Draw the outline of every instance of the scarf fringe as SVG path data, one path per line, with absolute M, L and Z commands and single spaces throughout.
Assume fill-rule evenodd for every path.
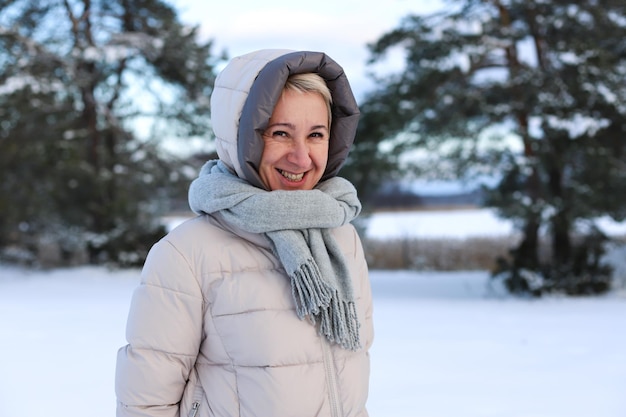
M 291 275 L 292 294 L 296 304 L 296 311 L 299 318 L 304 319 L 307 315 L 313 323 L 319 323 L 319 333 L 324 335 L 329 341 L 340 345 L 342 348 L 355 351 L 361 348 L 358 320 L 354 301 L 341 300 L 338 290 L 332 288 L 323 281 L 318 266 L 310 259 Z

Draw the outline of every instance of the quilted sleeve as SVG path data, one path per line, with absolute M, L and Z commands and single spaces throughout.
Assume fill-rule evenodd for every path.
M 133 294 L 126 330 L 127 345 L 118 350 L 115 384 L 118 417 L 153 417 L 178 416 L 180 403 L 187 380 L 196 360 L 202 336 L 203 299 L 198 282 L 188 262 L 167 240 L 162 240 L 153 247 L 147 258 L 142 272 L 140 284 Z

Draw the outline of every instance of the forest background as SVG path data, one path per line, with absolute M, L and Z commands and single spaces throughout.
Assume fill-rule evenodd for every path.
M 367 45 L 371 88 L 360 94 L 361 122 L 355 146 L 342 173 L 356 184 L 368 213 L 383 209 L 378 201 L 401 201 L 393 209 L 417 209 L 420 201 L 406 184 L 417 178 L 451 180 L 472 185 L 473 204 L 491 208 L 517 226 L 515 237 L 488 250 L 488 267 L 513 292 L 539 294 L 556 291 L 577 294 L 600 293 L 610 289 L 614 271 L 601 261 L 608 245 L 624 238 L 606 235 L 596 221 L 606 216 L 620 223 L 626 218 L 626 83 L 626 5 L 619 1 L 586 1 L 450 0 L 437 12 L 407 15 Z M 209 100 L 214 78 L 229 56 L 228 47 L 216 52 L 215 38 L 200 32 L 200 26 L 184 22 L 176 5 L 158 0 L 3 0 L 0 9 L 0 260 L 38 266 L 90 264 L 133 266 L 141 264 L 149 247 L 165 233 L 162 216 L 180 209 L 188 185 L 202 163 L 212 156 Z M 257 23 L 268 28 L 296 17 L 264 16 Z M 366 242 L 372 262 L 376 257 L 375 242 Z

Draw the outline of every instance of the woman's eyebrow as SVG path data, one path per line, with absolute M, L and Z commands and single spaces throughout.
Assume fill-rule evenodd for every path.
M 273 123 L 267 126 L 267 128 L 270 128 L 280 126 L 287 127 L 293 129 L 295 129 L 295 125 L 291 124 L 293 123 L 283 122 L 276 122 L 278 123 Z
M 267 126 L 268 130 L 269 128 L 278 127 L 287 127 L 295 131 L 296 127 L 294 124 L 286 122 L 277 122 L 271 124 Z M 328 130 L 328 128 L 325 124 L 322 124 L 318 125 L 314 125 L 310 127 L 310 130 L 323 129 Z

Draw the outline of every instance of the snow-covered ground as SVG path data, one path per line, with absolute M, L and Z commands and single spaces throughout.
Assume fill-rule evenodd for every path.
M 626 298 L 615 295 L 589 298 L 549 298 L 538 300 L 513 299 L 488 286 L 485 272 L 429 273 L 371 271 L 375 302 L 376 341 L 372 353 L 372 371 L 369 409 L 372 417 L 592 417 L 622 417 L 626 415 L 626 336 L 624 325 Z M 45 417 L 109 417 L 114 415 L 113 375 L 116 349 L 124 344 L 124 327 L 130 296 L 138 278 L 137 270 L 111 272 L 104 269 L 87 267 L 46 272 L 30 272 L 4 267 L 0 271 L 0 416 Z
M 373 417 L 626 417 L 626 293 L 617 291 L 604 296 L 583 298 L 551 297 L 534 300 L 513 298 L 489 283 L 487 272 L 423 273 L 404 271 L 371 271 L 371 278 L 375 302 L 376 339 L 372 354 L 372 370 L 369 409 Z M 84 267 L 43 272 L 0 266 L 0 417 L 54 417 L 113 417 L 115 405 L 113 385 L 116 350 L 125 343 L 124 328 L 131 294 L 138 281 L 139 270 L 109 271 L 102 268 Z M 473 224 L 472 220 L 453 220 L 449 217 L 438 227 L 438 232 Z M 624 252 L 612 261 L 626 263 Z M 417 225 L 426 230 L 424 217 Z M 399 215 L 395 220 L 408 221 Z

